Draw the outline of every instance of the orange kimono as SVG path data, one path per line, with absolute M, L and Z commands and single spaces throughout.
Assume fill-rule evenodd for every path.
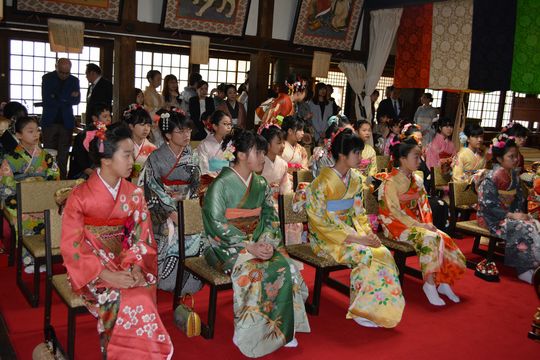
M 390 174 L 386 175 L 379 191 L 379 216 L 385 236 L 392 239 L 409 243 L 414 246 L 418 256 L 424 278 L 433 273 L 437 283 L 453 284 L 455 280 L 459 279 L 465 271 L 465 257 L 451 238 L 445 233 L 439 230 L 431 231 L 419 226 L 423 224 L 432 224 L 432 213 L 421 177 L 414 174 L 409 177 L 395 167 Z
M 95 171 L 86 182 L 76 187 L 68 198 L 63 217 L 62 236 L 60 247 L 72 289 L 83 298 L 89 311 L 98 318 L 98 331 L 101 336 L 102 351 L 106 358 L 121 359 L 171 359 L 173 347 L 169 336 L 160 318 L 156 303 L 157 258 L 156 249 L 150 218 L 142 190 L 125 179 L 121 179 L 115 198 Z M 140 267 L 147 283 L 143 286 L 123 289 L 115 288 L 98 277 L 104 268 L 113 271 L 124 270 L 131 271 L 135 265 Z

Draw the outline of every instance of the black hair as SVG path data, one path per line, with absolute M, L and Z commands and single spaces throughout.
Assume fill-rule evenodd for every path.
M 432 124 L 432 128 L 438 133 L 440 133 L 443 127 L 449 126 L 454 127 L 454 121 L 451 119 L 447 117 L 439 117 L 439 119 L 435 122 Z
M 470 123 L 465 126 L 464 130 L 464 134 L 468 137 L 475 137 L 480 136 L 484 134 L 484 130 L 479 124 L 475 123 Z
M 209 111 L 206 111 L 202 113 L 200 119 L 201 117 L 201 121 L 203 121 L 203 122 L 209 119 L 212 114 L 213 116 L 213 112 Z
M 91 109 L 91 116 L 93 119 L 94 115 L 97 119 L 103 112 L 107 111 L 111 111 L 110 107 L 106 104 L 102 103 L 98 103 L 94 105 L 93 105 Z
M 410 136 L 416 132 L 421 132 L 421 128 L 416 124 L 411 124 L 408 128 L 403 134 L 405 137 L 409 137 Z M 404 126 L 406 125 L 405 123 Z
M 204 81 L 205 80 L 201 80 L 197 82 L 196 88 L 198 89 L 205 85 L 209 86 L 208 85 L 208 82 Z
M 425 96 L 431 103 L 433 100 L 433 95 L 431 93 L 427 92 L 426 92 L 422 95 Z
M 37 118 L 36 117 L 24 116 L 23 116 L 16 119 L 14 127 L 16 133 L 22 133 L 23 129 L 30 123 L 34 122 L 35 123 L 39 126 L 39 122 Z
M 211 112 L 210 123 L 217 126 L 218 126 L 220 121 L 225 117 L 229 117 L 229 115 L 223 111 L 219 110 L 217 110 L 212 113 Z
M 507 127 L 506 131 L 503 132 L 509 136 L 517 137 L 521 137 L 524 138 L 529 136 L 529 130 L 521 124 L 514 122 L 511 127 Z
M 139 93 L 143 93 L 143 91 L 141 89 L 137 88 L 133 89 L 135 90 L 135 94 L 134 101 L 135 101 L 137 97 L 139 94 Z
M 373 91 L 372 94 L 373 96 L 375 94 L 380 95 L 379 89 L 378 91 L 377 89 Z
M 124 123 L 117 123 L 110 126 L 105 132 L 105 139 L 101 140 L 97 135 L 90 143 L 89 148 L 89 158 L 93 161 L 94 165 L 100 167 L 102 159 L 111 159 L 116 151 L 118 150 L 118 142 L 131 138 L 131 131 Z M 102 147 L 101 145 L 101 141 L 103 141 Z M 99 152 L 101 147 L 102 152 Z
M 264 151 L 266 154 L 268 147 L 268 143 L 265 138 L 261 136 L 256 134 L 250 130 L 245 130 L 236 126 L 228 135 L 224 137 L 221 147 L 224 152 L 231 141 L 235 149 L 233 153 L 235 158 L 234 162 L 236 162 L 238 158 L 238 153 L 241 152 L 247 154 L 250 152 L 253 147 L 255 147 L 257 151 Z
M 125 122 L 129 125 L 135 126 L 135 125 L 139 124 L 144 125 L 148 124 L 152 125 L 152 119 L 149 113 L 144 108 L 140 107 L 134 109 L 125 111 L 123 117 L 123 118 Z
M 148 81 L 152 81 L 153 78 L 159 74 L 160 76 L 161 74 L 161 72 L 157 70 L 150 70 L 149 72 L 148 70 L 146 77 Z
M 315 85 L 315 89 L 313 93 L 312 102 L 317 105 L 319 105 L 319 91 L 327 86 L 325 83 L 320 82 Z M 328 92 L 325 98 L 324 103 L 325 104 L 329 103 L 328 102 Z
M 344 115 L 338 115 L 340 114 L 333 116 L 330 118 L 334 117 L 338 120 L 337 121 L 333 121 L 328 127 L 325 132 L 325 137 L 326 139 L 330 139 L 334 133 L 338 131 L 338 129 L 343 127 L 347 125 L 351 125 L 351 124 L 348 118 Z
M 26 117 L 28 116 L 28 112 L 25 106 L 23 105 L 19 102 L 14 101 L 10 101 L 4 106 L 3 111 L 3 116 L 4 116 L 9 119 L 13 119 L 14 118 L 15 120 L 20 117 Z
M 388 123 L 388 128 L 390 129 L 395 126 L 401 126 L 401 121 L 400 119 L 392 118 Z
M 237 89 L 235 85 L 231 84 L 227 84 L 225 88 L 225 93 L 227 93 L 230 88 L 233 88 L 236 92 L 237 90 Z
M 359 131 L 361 127 L 365 124 L 368 124 L 372 129 L 372 126 L 370 122 L 366 120 L 359 120 L 361 121 L 357 121 L 355 125 L 355 130 Z
M 227 85 L 225 83 L 221 83 L 217 86 L 217 90 L 219 91 L 226 92 Z
M 499 163 L 498 158 L 498 157 L 502 158 L 509 150 L 513 148 L 517 148 L 517 145 L 514 139 L 511 139 L 507 137 L 506 137 L 501 141 L 505 141 L 505 145 L 502 149 L 496 146 L 492 146 L 491 148 L 492 154 L 492 161 L 495 163 Z
M 275 137 L 277 137 L 283 140 L 284 139 L 284 135 L 280 128 L 278 126 L 272 125 L 267 128 L 264 128 L 261 133 L 261 136 L 264 137 L 268 144 L 270 144 Z
M 352 152 L 362 152 L 364 148 L 364 142 L 350 129 L 344 129 L 343 131 L 339 132 L 332 142 L 331 147 L 331 152 L 334 159 L 336 162 L 338 159 L 340 154 L 347 156 Z
M 189 77 L 188 82 L 189 86 L 193 86 L 198 85 L 196 84 L 202 80 L 202 76 L 198 73 L 196 72 L 194 72 L 189 75 Z
M 409 137 L 390 147 L 390 151 L 392 156 L 393 162 L 393 166 L 396 168 L 400 166 L 400 158 L 407 157 L 412 150 L 416 147 L 419 146 L 417 141 L 413 137 Z
M 94 72 L 100 75 L 102 74 L 102 70 L 101 69 L 98 65 L 93 63 L 90 63 L 86 65 L 86 72 Z
M 164 109 L 161 109 L 156 112 L 156 115 L 160 116 L 159 123 L 158 123 L 160 131 L 163 137 L 163 139 L 167 139 L 166 134 L 170 134 L 176 129 L 182 129 L 187 128 L 192 129 L 193 125 L 192 121 L 182 113 L 177 111 L 173 108 L 170 112 Z M 161 114 L 168 114 L 168 117 L 162 117 Z
M 305 125 L 305 121 L 299 115 L 295 114 L 296 115 L 287 116 L 283 119 L 282 126 L 282 130 L 284 133 L 286 138 L 289 129 L 291 129 L 295 132 L 297 131 L 304 130 Z

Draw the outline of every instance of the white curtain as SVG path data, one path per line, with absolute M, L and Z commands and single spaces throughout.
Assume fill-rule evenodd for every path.
M 362 103 L 366 111 L 366 115 L 367 119 L 371 119 L 371 104 L 370 96 L 376 88 L 376 86 L 381 76 L 387 61 L 388 56 L 392 47 L 397 30 L 399 26 L 402 13 L 402 8 L 397 8 L 393 9 L 383 9 L 370 12 L 371 19 L 370 28 L 370 43 L 368 60 L 367 65 L 367 74 L 364 87 L 365 97 Z
M 356 119 L 360 119 L 361 115 L 359 97 L 363 90 L 365 82 L 366 74 L 366 69 L 363 63 L 349 62 L 340 62 L 338 66 L 340 70 L 344 73 L 351 87 L 356 94 L 355 99 L 355 109 Z

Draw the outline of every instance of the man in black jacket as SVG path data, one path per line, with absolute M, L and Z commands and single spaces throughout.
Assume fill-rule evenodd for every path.
M 113 85 L 109 80 L 102 77 L 102 70 L 97 64 L 89 63 L 86 67 L 86 77 L 90 85 L 89 86 L 87 94 L 86 119 L 86 124 L 91 123 L 91 115 L 93 112 L 93 107 L 97 105 L 104 105 L 112 109 Z
M 389 89 L 389 97 L 381 101 L 377 110 L 377 120 L 379 121 L 381 117 L 386 116 L 392 119 L 398 119 L 402 111 L 402 102 L 399 97 L 400 93 L 400 89 L 390 85 Z

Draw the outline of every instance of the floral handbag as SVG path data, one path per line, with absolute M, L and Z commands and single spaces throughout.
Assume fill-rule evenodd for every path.
M 201 321 L 199 316 L 194 310 L 194 299 L 191 294 L 187 294 L 181 298 L 181 302 L 175 310 L 174 315 L 175 322 L 177 326 L 181 331 L 185 333 L 187 337 L 193 337 L 201 335 Z M 188 298 L 191 298 L 191 306 L 186 305 L 184 301 Z

